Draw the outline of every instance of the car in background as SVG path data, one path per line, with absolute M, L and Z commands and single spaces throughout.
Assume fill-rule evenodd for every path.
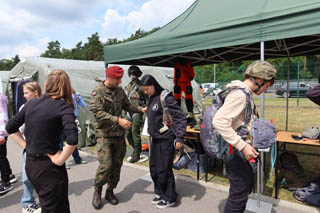
M 299 89 L 299 93 L 299 97 L 306 97 L 306 92 L 312 88 L 312 86 L 308 84 L 302 82 L 299 84 L 299 88 L 298 87 L 298 84 L 295 82 L 289 84 L 289 89 L 287 92 L 287 84 L 285 84 L 280 87 L 276 89 L 276 94 L 285 98 L 288 97 L 297 97 L 298 95 L 298 89 Z
M 202 83 L 201 85 L 203 89 L 203 93 L 206 94 L 210 93 L 210 95 L 213 95 L 213 90 L 218 87 L 218 83 Z

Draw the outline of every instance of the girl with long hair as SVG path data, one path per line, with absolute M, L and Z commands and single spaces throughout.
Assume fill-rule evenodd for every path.
M 48 76 L 45 86 L 46 94 L 39 98 L 28 101 L 22 110 L 15 115 L 8 123 L 6 128 L 8 133 L 18 137 L 15 133 L 19 131 L 20 126 L 25 122 L 26 152 L 26 172 L 29 179 L 34 186 L 39 196 L 40 205 L 42 209 L 42 213 L 56 212 L 63 213 L 69 213 L 70 209 L 68 197 L 68 177 L 65 165 L 65 162 L 70 156 L 76 147 L 78 140 L 77 128 L 73 111 L 73 106 L 71 86 L 69 76 L 62 70 L 54 70 Z M 67 144 L 62 151 L 59 150 L 60 138 L 62 131 L 66 137 Z
M 149 102 L 147 108 L 148 128 L 148 132 L 152 138 L 149 166 L 152 179 L 154 183 L 155 197 L 152 201 L 158 208 L 163 209 L 175 205 L 177 197 L 177 192 L 176 194 L 174 175 L 172 170 L 174 153 L 175 153 L 175 148 L 180 149 L 184 141 L 184 137 L 186 129 L 187 119 L 185 114 L 179 106 L 171 92 L 167 95 L 163 101 L 165 101 L 172 119 L 172 123 L 164 125 L 163 118 L 163 112 L 161 95 L 164 90 L 152 75 L 144 75 L 141 80 L 141 86 L 145 93 L 150 96 Z

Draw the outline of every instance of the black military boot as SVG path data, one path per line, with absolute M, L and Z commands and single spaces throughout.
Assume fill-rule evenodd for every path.
M 131 163 L 135 163 L 139 161 L 140 159 L 140 155 L 139 155 L 133 154 L 135 155 L 132 155 L 131 159 L 128 161 Z
M 101 203 L 101 199 L 102 187 L 95 187 L 95 189 L 93 197 L 92 204 L 93 206 L 96 210 L 101 209 L 102 205 Z
M 113 192 L 113 190 L 109 190 L 107 189 L 106 191 L 105 198 L 108 202 L 109 200 L 109 203 L 113 205 L 117 205 L 119 202 L 118 198 L 116 197 L 115 196 Z

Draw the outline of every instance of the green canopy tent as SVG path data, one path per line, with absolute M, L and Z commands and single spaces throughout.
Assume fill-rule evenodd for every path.
M 173 67 L 175 63 L 181 59 L 189 60 L 193 66 L 245 60 L 285 57 L 320 54 L 320 0 L 289 0 L 244 0 L 240 1 L 226 0 L 196 0 L 185 12 L 157 31 L 143 38 L 121 44 L 104 47 L 105 64 L 115 63 Z M 261 115 L 264 116 L 264 96 L 262 96 Z M 288 117 L 285 124 L 288 129 Z
M 169 23 L 154 33 L 137 40 L 121 44 L 104 47 L 105 64 L 115 63 L 173 67 L 176 61 L 181 58 L 187 59 L 191 61 L 193 66 L 226 62 L 230 62 L 239 60 L 260 59 L 260 42 L 265 41 L 265 46 L 264 53 L 266 58 L 319 54 L 320 50 L 320 1 L 318 0 L 243 0 L 239 1 L 229 0 L 196 0 L 185 12 Z

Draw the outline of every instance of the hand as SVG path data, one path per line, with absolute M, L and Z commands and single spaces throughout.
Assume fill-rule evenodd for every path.
M 5 139 L 6 138 L 0 138 L 0 145 L 4 144 L 6 142 Z
M 141 107 L 141 111 L 144 113 L 146 113 L 147 109 L 147 107 L 143 107 L 142 109 Z
M 176 150 L 178 150 L 182 148 L 183 143 L 179 142 L 176 142 L 175 145 Z
M 253 158 L 257 158 L 259 154 L 250 144 L 247 144 L 242 150 L 242 152 L 244 156 L 247 159 L 245 160 L 249 160 Z
M 57 165 L 58 166 L 62 166 L 64 164 L 64 160 L 63 162 L 60 157 L 61 155 L 61 151 L 59 151 L 54 154 L 55 155 L 47 154 L 48 158 L 49 157 L 53 164 Z
M 131 126 L 131 122 L 125 119 L 119 117 L 118 122 L 119 125 L 125 129 L 129 129 Z

